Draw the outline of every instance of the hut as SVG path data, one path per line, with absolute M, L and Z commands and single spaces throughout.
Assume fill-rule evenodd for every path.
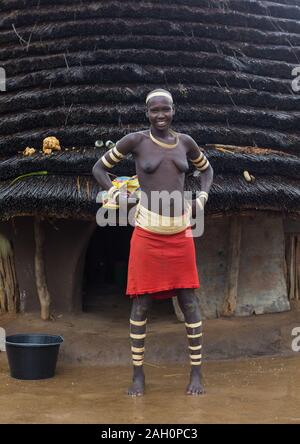
M 298 0 L 263 1 L 249 0 L 201 0 L 144 1 L 2 0 L 0 16 L 0 65 L 6 76 L 6 88 L 0 94 L 0 311 L 35 310 L 42 304 L 42 317 L 49 317 L 49 301 L 56 312 L 90 310 L 124 290 L 131 227 L 98 227 L 96 221 L 98 187 L 91 174 L 93 166 L 107 147 L 95 147 L 95 140 L 115 141 L 124 135 L 147 127 L 143 103 L 146 93 L 153 88 L 166 87 L 173 94 L 177 108 L 174 129 L 191 135 L 203 147 L 215 171 L 215 178 L 206 212 L 205 233 L 196 242 L 201 287 L 198 293 L 204 316 L 209 319 L 225 315 L 241 316 L 290 310 L 292 300 L 300 298 L 300 158 L 300 95 L 293 88 L 293 70 L 300 65 L 300 6 Z M 117 175 L 134 175 L 133 159 L 129 156 L 112 171 Z M 59 140 L 61 149 L 47 154 L 42 151 L 43 138 L 53 136 Z M 186 180 L 186 189 L 198 191 L 202 183 L 191 168 Z M 26 148 L 35 148 L 35 153 L 28 156 L 23 153 Z

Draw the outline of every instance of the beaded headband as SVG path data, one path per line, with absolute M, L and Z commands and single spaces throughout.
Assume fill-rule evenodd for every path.
M 172 102 L 173 104 L 173 99 L 170 93 L 162 91 L 158 91 L 150 93 L 149 93 L 147 97 L 146 98 L 146 105 L 151 98 L 161 96 L 169 98 Z

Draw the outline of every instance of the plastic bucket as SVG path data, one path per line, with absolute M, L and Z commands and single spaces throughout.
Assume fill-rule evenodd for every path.
M 31 380 L 44 379 L 53 377 L 55 373 L 59 347 L 63 340 L 61 336 L 45 334 L 14 334 L 6 337 L 6 349 L 11 376 L 16 379 Z

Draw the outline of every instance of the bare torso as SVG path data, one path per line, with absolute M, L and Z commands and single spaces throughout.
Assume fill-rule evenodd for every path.
M 185 174 L 189 168 L 187 157 L 187 147 L 184 141 L 184 134 L 179 134 L 179 142 L 175 148 L 164 148 L 158 145 L 151 140 L 149 134 L 149 130 L 138 132 L 133 134 L 134 138 L 132 153 L 134 157 L 136 166 L 136 171 L 142 191 L 144 192 L 148 199 L 146 207 L 151 211 L 151 201 L 150 199 L 152 191 L 166 191 L 168 192 L 179 191 L 182 197 L 182 203 L 184 190 Z M 183 213 L 181 210 L 178 215 L 171 200 L 170 207 L 164 205 L 159 211 L 160 214 L 166 214 L 172 216 L 177 216 Z M 174 143 L 174 138 L 171 137 L 168 143 Z M 144 205 L 143 192 L 142 194 L 141 204 Z

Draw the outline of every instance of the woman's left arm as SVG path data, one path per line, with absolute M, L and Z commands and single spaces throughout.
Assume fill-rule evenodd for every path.
M 189 160 L 193 163 L 195 167 L 201 174 L 201 190 L 198 194 L 197 198 L 201 198 L 200 199 L 204 206 L 207 201 L 209 193 L 211 187 L 213 182 L 213 178 L 214 174 L 213 169 L 204 153 L 200 149 L 197 144 L 192 137 L 186 135 L 187 151 L 187 156 Z

